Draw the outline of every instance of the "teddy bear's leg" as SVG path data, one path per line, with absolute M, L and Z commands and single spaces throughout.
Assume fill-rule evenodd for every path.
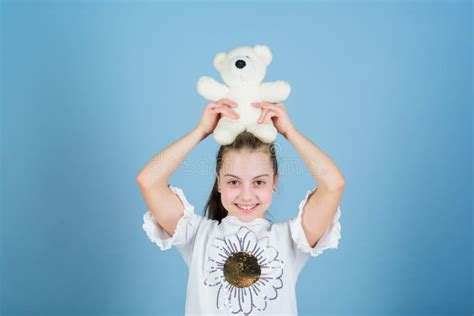
M 232 143 L 239 134 L 245 130 L 245 125 L 240 122 L 236 121 L 232 121 L 226 118 L 221 118 L 213 132 L 213 137 L 219 144 L 223 145 L 227 145 Z
M 278 133 L 276 128 L 275 128 L 273 124 L 264 123 L 264 124 L 253 123 L 248 126 L 247 127 L 247 131 L 251 132 L 251 133 L 262 141 L 262 142 L 269 143 L 273 142 L 275 140 Z

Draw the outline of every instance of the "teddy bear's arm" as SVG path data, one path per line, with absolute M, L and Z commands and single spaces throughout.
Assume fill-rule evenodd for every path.
M 214 102 L 226 97 L 227 97 L 229 90 L 228 86 L 225 85 L 218 82 L 211 77 L 203 76 L 198 81 L 197 86 L 197 90 L 199 94 L 206 99 Z
M 260 93 L 261 97 L 264 102 L 269 102 L 276 103 L 281 102 L 287 99 L 291 91 L 291 86 L 287 82 L 283 81 L 277 81 L 273 82 L 268 82 L 260 84 Z

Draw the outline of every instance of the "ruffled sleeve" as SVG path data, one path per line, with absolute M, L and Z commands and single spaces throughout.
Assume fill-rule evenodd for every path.
M 308 242 L 305 235 L 302 224 L 302 211 L 311 193 L 313 193 L 316 189 L 316 188 L 307 192 L 305 198 L 299 203 L 299 212 L 297 217 L 290 221 L 290 226 L 291 236 L 298 250 L 303 252 L 312 256 L 318 256 L 325 250 L 330 248 L 337 249 L 339 243 L 341 226 L 339 220 L 341 214 L 340 205 L 338 207 L 332 222 L 324 234 L 319 240 L 315 246 L 311 247 Z
M 163 250 L 169 249 L 173 246 L 183 246 L 190 243 L 195 236 L 197 229 L 202 217 L 194 213 L 194 206 L 188 202 L 183 192 L 180 188 L 171 186 L 168 187 L 179 197 L 184 206 L 184 213 L 178 222 L 176 228 L 175 233 L 171 237 L 155 219 L 149 209 L 143 216 L 143 228 L 149 239 Z

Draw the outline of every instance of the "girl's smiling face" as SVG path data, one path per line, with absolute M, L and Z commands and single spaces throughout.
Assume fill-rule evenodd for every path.
M 265 215 L 271 204 L 272 200 L 272 192 L 276 185 L 278 179 L 278 175 L 274 175 L 271 159 L 265 152 L 259 151 L 251 152 L 247 150 L 242 150 L 238 151 L 231 151 L 225 154 L 218 177 L 218 184 L 220 188 L 221 201 L 229 215 L 238 217 L 242 221 L 249 222 L 256 218 L 265 218 Z

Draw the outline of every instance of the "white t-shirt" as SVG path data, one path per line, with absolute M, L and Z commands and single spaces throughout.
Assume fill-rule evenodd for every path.
M 184 215 L 178 222 L 174 235 L 170 236 L 155 220 L 150 211 L 145 213 L 143 227 L 149 239 L 165 251 L 175 245 L 189 268 L 189 273 L 185 311 L 187 315 L 220 315 L 227 314 L 252 315 L 273 314 L 297 315 L 297 307 L 295 289 L 298 275 L 309 258 L 320 255 L 325 249 L 338 248 L 341 227 L 339 221 L 341 213 L 339 205 L 331 225 L 313 249 L 308 243 L 301 224 L 302 210 L 309 196 L 315 189 L 308 191 L 304 200 L 300 203 L 298 216 L 288 221 L 273 224 L 266 219 L 258 218 L 250 222 L 239 221 L 238 217 L 228 215 L 220 222 L 208 219 L 195 213 L 194 208 L 187 200 L 180 188 L 169 186 L 185 205 Z

